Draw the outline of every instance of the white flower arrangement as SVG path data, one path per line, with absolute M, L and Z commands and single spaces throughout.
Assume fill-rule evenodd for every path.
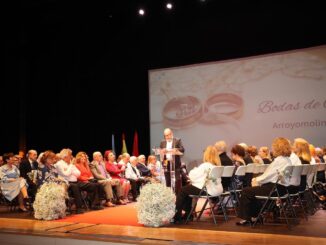
M 144 185 L 140 192 L 136 205 L 137 211 L 138 222 L 147 226 L 154 227 L 158 227 L 169 224 L 171 219 L 174 217 L 176 210 L 175 200 L 176 200 L 175 194 L 171 190 L 171 189 L 160 183 L 149 183 Z
M 41 187 L 37 193 L 35 200 L 33 204 L 34 212 L 34 216 L 36 219 L 51 220 L 62 218 L 66 216 L 66 202 L 65 204 L 66 192 L 64 184 L 59 184 L 52 182 L 48 183 L 44 183 Z

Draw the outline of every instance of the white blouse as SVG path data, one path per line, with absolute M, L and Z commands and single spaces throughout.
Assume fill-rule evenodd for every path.
M 212 164 L 208 162 L 205 162 L 196 167 L 189 172 L 189 177 L 191 181 L 191 184 L 199 189 L 202 189 L 205 183 L 207 175 L 215 165 Z M 215 181 L 209 180 L 206 186 L 207 188 L 207 193 L 210 195 L 219 195 L 223 192 L 223 188 L 221 182 L 221 178 L 219 178 Z
M 292 165 L 291 161 L 289 157 L 279 156 L 274 159 L 274 160 L 268 167 L 263 174 L 256 178 L 257 183 L 261 185 L 263 184 L 270 183 L 276 183 L 276 182 L 278 178 L 278 172 L 282 173 L 282 172 L 287 166 L 291 166 Z M 281 178 L 281 179 L 278 183 L 282 185 L 287 186 L 289 185 L 290 176 L 286 177 L 288 178 Z
M 73 164 L 68 164 L 63 160 L 61 160 L 54 164 L 54 165 L 57 170 L 59 176 L 63 177 L 66 181 L 71 182 L 77 182 L 77 179 L 80 175 L 81 174 L 77 167 Z

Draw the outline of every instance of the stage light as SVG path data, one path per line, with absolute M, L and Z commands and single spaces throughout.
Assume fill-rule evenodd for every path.
M 166 4 L 166 8 L 170 10 L 171 9 L 173 8 L 173 4 L 169 2 Z
M 141 9 L 138 10 L 138 14 L 142 16 L 145 15 L 145 10 L 141 8 Z

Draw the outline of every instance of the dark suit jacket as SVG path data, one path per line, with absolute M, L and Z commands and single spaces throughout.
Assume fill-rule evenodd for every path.
M 222 167 L 223 166 L 233 166 L 233 162 L 226 153 L 227 152 L 224 152 L 219 155 Z
M 180 152 L 184 153 L 185 150 L 182 143 L 181 139 L 177 138 L 173 138 L 172 148 L 177 148 Z M 181 165 L 181 156 L 177 155 L 175 155 L 175 169 L 180 169 Z M 160 146 L 161 150 L 163 148 L 166 148 L 167 142 L 168 141 L 165 140 L 161 141 Z M 164 156 L 164 161 L 166 158 L 166 156 Z
M 242 159 L 244 160 L 246 164 L 253 163 L 253 161 L 248 153 L 246 153 L 244 158 Z
M 264 165 L 265 164 L 270 164 L 271 162 L 271 160 L 267 158 L 263 158 Z
M 140 163 L 136 163 L 138 164 L 136 166 L 139 171 L 142 177 L 143 176 L 149 176 L 147 177 L 151 176 L 151 173 L 149 169 L 144 165 Z
M 233 166 L 234 164 L 232 160 L 230 158 L 226 153 L 227 152 L 224 152 L 219 155 L 222 167 L 223 166 Z M 231 184 L 231 178 L 227 177 L 222 177 L 222 185 L 224 190 L 228 190 L 228 189 Z
M 33 170 L 36 170 L 38 169 L 38 163 L 36 161 L 32 162 L 33 168 L 32 170 L 32 168 L 30 163 L 28 159 L 26 157 L 25 160 L 24 158 L 20 164 L 19 168 L 20 172 L 20 176 L 24 178 L 29 182 L 30 180 L 27 174 Z

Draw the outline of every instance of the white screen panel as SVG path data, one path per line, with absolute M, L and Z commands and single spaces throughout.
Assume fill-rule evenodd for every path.
M 303 137 L 316 146 L 326 145 L 326 46 L 275 54 L 218 62 L 199 64 L 183 67 L 154 70 L 149 71 L 150 105 L 150 123 L 151 147 L 158 146 L 163 137 L 163 131 L 166 126 L 172 128 L 175 136 L 181 138 L 186 150 L 183 160 L 191 166 L 201 162 L 203 151 L 207 145 L 212 144 L 219 140 L 225 140 L 230 148 L 234 144 L 242 142 L 259 147 L 264 145 L 270 146 L 273 138 L 280 136 L 286 137 L 292 140 L 297 137 Z

